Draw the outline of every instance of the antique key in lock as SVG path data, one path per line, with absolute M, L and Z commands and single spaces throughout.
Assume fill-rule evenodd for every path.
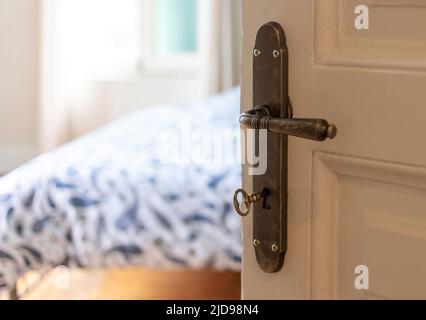
M 235 209 L 239 215 L 244 217 L 248 215 L 250 211 L 250 205 L 263 199 L 264 200 L 270 193 L 270 192 L 266 187 L 262 192 L 249 195 L 244 189 L 240 189 L 236 190 L 234 194 L 233 201 Z M 238 197 L 241 193 L 242 197 L 242 201 L 240 204 Z

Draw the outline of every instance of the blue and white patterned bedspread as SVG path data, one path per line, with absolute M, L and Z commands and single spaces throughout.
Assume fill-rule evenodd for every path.
M 160 146 L 157 139 L 160 131 L 165 128 L 176 128 L 189 121 L 193 127 L 237 129 L 239 108 L 239 90 L 235 89 L 197 104 L 158 107 L 137 111 L 91 134 L 35 159 L 0 179 L 0 287 L 10 287 L 24 272 L 62 265 L 82 267 L 111 267 L 135 265 L 159 268 L 202 268 L 209 267 L 221 270 L 240 270 L 241 255 L 240 220 L 231 207 L 232 193 L 241 183 L 241 172 L 239 164 L 223 165 L 186 165 L 160 162 L 158 156 Z

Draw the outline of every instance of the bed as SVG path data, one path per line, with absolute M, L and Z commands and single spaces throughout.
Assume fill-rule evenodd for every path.
M 241 172 L 239 163 L 219 164 L 212 163 L 198 164 L 174 161 L 167 162 L 162 158 L 164 146 L 171 143 L 170 139 L 159 139 L 166 131 L 179 133 L 188 129 L 226 129 L 237 130 L 239 111 L 239 89 L 237 88 L 194 104 L 171 105 L 139 110 L 92 133 L 36 158 L 0 179 L 0 288 L 11 288 L 19 278 L 28 271 L 49 269 L 61 265 L 83 268 L 99 268 L 135 266 L 169 270 L 182 268 L 191 269 L 211 268 L 217 270 L 239 271 L 241 263 L 241 245 L 240 222 L 231 205 L 233 191 L 241 185 Z M 225 152 L 235 152 L 235 145 Z

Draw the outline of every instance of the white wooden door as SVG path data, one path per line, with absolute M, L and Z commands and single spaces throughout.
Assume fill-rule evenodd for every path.
M 335 139 L 320 143 L 289 137 L 289 166 L 288 249 L 284 266 L 280 273 L 268 274 L 261 271 L 254 256 L 251 215 L 244 219 L 243 299 L 385 299 L 426 298 L 426 7 L 426 1 L 419 0 L 243 0 L 243 29 L 244 37 L 242 83 L 242 111 L 251 107 L 253 46 L 257 29 L 266 22 L 277 21 L 285 29 L 289 50 L 289 92 L 296 117 L 323 118 L 338 126 L 338 134 Z M 245 186 L 250 189 L 249 180 L 245 174 Z

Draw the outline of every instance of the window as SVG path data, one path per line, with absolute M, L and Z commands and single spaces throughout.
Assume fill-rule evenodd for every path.
M 155 39 L 155 53 L 162 56 L 172 54 L 193 53 L 197 51 L 197 0 L 154 0 L 155 4 L 154 12 L 155 18 L 155 25 L 154 29 Z
M 101 78 L 105 76 L 116 75 L 133 72 L 135 65 L 140 56 L 140 32 L 141 26 L 140 15 L 137 9 L 141 0 L 59 0 L 57 4 L 54 24 L 55 36 L 65 74 L 69 77 L 76 78 Z
M 182 70 L 194 70 L 197 66 L 200 50 L 199 6 L 204 0 L 63 0 L 58 0 L 57 13 L 55 22 L 58 32 L 57 37 L 62 57 L 67 67 L 66 73 L 91 78 L 105 78 L 121 76 L 134 76 L 146 72 Z
M 206 11 L 208 0 L 140 0 L 144 3 L 143 18 L 145 25 L 143 36 L 145 40 L 144 54 L 142 56 L 142 67 L 146 72 L 155 71 L 164 71 L 168 72 L 177 71 L 195 71 L 199 65 L 201 55 L 203 51 L 203 46 L 200 40 L 206 32 L 204 24 L 209 22 L 201 20 L 201 14 Z

